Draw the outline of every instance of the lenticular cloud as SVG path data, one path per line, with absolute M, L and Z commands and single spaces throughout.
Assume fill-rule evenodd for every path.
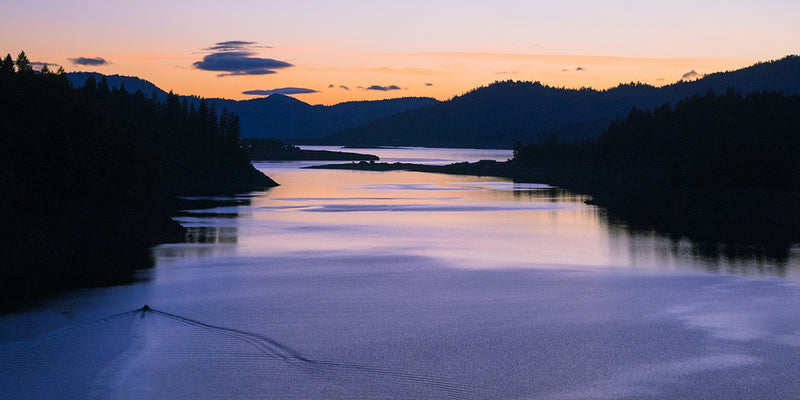
M 255 49 L 266 48 L 270 46 L 259 46 L 255 42 L 243 41 L 226 41 L 220 42 L 206 49 L 207 50 L 213 52 L 203 57 L 203 60 L 195 62 L 193 65 L 196 69 L 219 72 L 218 76 L 261 75 L 275 74 L 277 69 L 292 67 L 293 65 L 287 62 L 268 58 L 255 57 L 256 53 Z

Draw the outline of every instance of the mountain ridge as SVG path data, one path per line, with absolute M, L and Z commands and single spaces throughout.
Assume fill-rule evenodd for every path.
M 207 102 L 215 104 L 218 113 L 224 108 L 240 117 L 241 125 L 241 137 L 246 138 L 274 138 L 288 141 L 301 140 L 312 140 L 363 124 L 378 118 L 420 107 L 437 103 L 438 100 L 427 97 L 406 97 L 369 101 L 350 101 L 328 106 L 324 105 L 311 105 L 293 97 L 279 94 L 274 94 L 269 96 L 245 100 L 235 100 L 219 98 L 205 98 Z M 110 88 L 118 88 L 124 83 L 126 91 L 133 93 L 139 90 L 148 97 L 155 97 L 160 101 L 164 101 L 168 93 L 151 82 L 137 77 L 118 75 L 105 75 Z M 103 74 L 95 72 L 71 72 L 66 75 L 74 87 L 82 87 L 90 74 L 99 82 Z M 178 96 L 197 107 L 202 98 L 192 95 Z
M 739 70 L 713 73 L 692 81 L 681 81 L 660 87 L 637 83 L 625 83 L 606 90 L 557 88 L 530 81 L 498 81 L 437 104 L 384 117 L 324 138 L 322 143 L 364 147 L 387 145 L 404 146 L 510 148 L 517 142 L 537 143 L 555 135 L 565 141 L 578 141 L 596 138 L 614 120 L 625 116 L 634 107 L 641 109 L 652 109 L 668 102 L 675 102 L 696 94 L 703 94 L 709 90 L 722 94 L 730 86 L 743 93 L 762 91 L 776 91 L 788 94 L 800 92 L 800 56 L 791 55 L 778 60 L 758 63 Z

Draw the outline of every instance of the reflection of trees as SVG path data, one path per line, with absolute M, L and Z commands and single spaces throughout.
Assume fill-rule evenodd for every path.
M 202 226 L 200 227 L 188 227 L 187 229 L 185 240 L 186 243 L 202 244 L 235 244 L 238 240 L 238 227 Z
M 713 260 L 731 260 L 750 259 L 756 266 L 768 263 L 786 264 L 792 246 L 800 242 L 800 138 L 800 96 L 765 92 L 742 95 L 730 89 L 720 96 L 710 90 L 704 95 L 696 94 L 679 102 L 673 107 L 669 102 L 652 110 L 632 109 L 626 119 L 614 121 L 596 141 L 576 143 L 562 143 L 555 137 L 540 143 L 515 146 L 513 164 L 532 175 L 540 170 L 545 172 L 539 180 L 592 194 L 598 204 L 607 210 L 612 221 L 619 220 L 632 231 L 655 231 L 673 240 L 688 238 L 692 240 L 695 256 Z
M 717 238 L 710 238 L 706 236 L 702 239 L 697 239 L 697 234 L 672 232 L 665 232 L 663 226 L 656 226 L 629 219 L 620 218 L 613 213 L 600 213 L 611 235 L 624 241 L 630 256 L 634 261 L 655 256 L 655 262 L 666 267 L 673 261 L 710 272 L 721 272 L 739 274 L 762 274 L 784 276 L 796 260 L 792 257 L 791 249 L 794 245 L 789 238 L 780 239 L 774 238 L 770 241 L 747 241 L 743 238 L 733 238 L 728 231 L 726 238 L 722 240 L 723 234 L 719 233 Z
M 176 200 L 176 207 L 187 210 L 179 213 L 179 217 L 190 218 L 183 222 L 186 233 L 182 244 L 162 246 L 156 249 L 156 255 L 160 257 L 175 258 L 183 258 L 207 256 L 217 253 L 231 251 L 230 245 L 238 244 L 238 228 L 235 221 L 241 216 L 237 207 L 247 207 L 251 205 L 252 199 L 246 196 L 241 197 L 221 198 L 202 197 L 198 198 L 182 198 Z
M 514 200 L 521 201 L 553 202 L 554 203 L 571 203 L 584 201 L 589 197 L 582 195 L 560 188 L 552 187 L 550 188 L 541 188 L 526 190 L 513 190 L 513 194 Z

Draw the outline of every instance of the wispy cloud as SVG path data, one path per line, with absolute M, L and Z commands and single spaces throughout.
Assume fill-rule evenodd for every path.
M 251 41 L 223 41 L 216 44 L 205 49 L 207 51 L 240 51 L 244 49 L 267 48 L 272 48 L 272 46 L 259 45 L 255 42 Z
M 215 45 L 205 49 L 213 53 L 204 56 L 202 61 L 198 61 L 193 64 L 194 68 L 207 71 L 222 72 L 216 76 L 262 75 L 275 74 L 277 70 L 294 66 L 288 62 L 267 58 L 253 57 L 257 54 L 255 49 L 270 48 L 269 46 L 261 46 L 256 44 L 256 42 L 242 41 L 226 41 L 217 43 Z
M 694 70 L 692 70 L 682 75 L 682 80 L 692 80 L 701 78 L 705 75 L 699 73 Z
M 401 90 L 402 88 L 396 85 L 383 86 L 377 85 L 371 85 L 373 86 L 366 87 L 365 91 L 366 90 L 383 91 Z
M 70 62 L 76 65 L 89 66 L 100 66 L 110 64 L 110 62 L 102 57 L 77 57 L 75 58 L 67 58 Z
M 338 87 L 344 90 L 348 91 L 352 90 L 347 86 L 343 85 L 339 85 Z
M 38 71 L 42 69 L 45 65 L 52 71 L 57 70 L 60 65 L 55 63 L 39 62 L 34 61 L 30 63 L 33 68 Z
M 264 90 L 251 90 L 242 92 L 243 94 L 250 95 L 267 96 L 275 94 L 291 95 L 302 94 L 316 93 L 319 91 L 312 89 L 292 87 L 287 87 L 285 88 L 280 88 Z

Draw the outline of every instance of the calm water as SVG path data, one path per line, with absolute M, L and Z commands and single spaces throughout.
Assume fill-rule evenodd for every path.
M 298 169 L 314 163 L 256 164 L 283 186 L 248 195 L 246 203 L 184 213 L 177 219 L 189 229 L 190 243 L 156 247 L 157 267 L 141 273 L 140 284 L 78 291 L 51 300 L 34 310 L 0 317 L 0 398 L 116 398 L 437 399 L 800 398 L 800 288 L 797 283 L 798 251 L 794 248 L 784 266 L 765 259 L 707 259 L 687 241 L 670 241 L 651 233 L 630 233 L 621 224 L 609 224 L 601 209 L 583 204 L 583 197 L 541 184 L 516 184 L 502 179 L 403 172 L 381 173 Z M 385 160 L 440 163 L 510 158 L 509 151 L 426 149 L 368 149 Z M 155 311 L 135 311 L 147 303 Z

